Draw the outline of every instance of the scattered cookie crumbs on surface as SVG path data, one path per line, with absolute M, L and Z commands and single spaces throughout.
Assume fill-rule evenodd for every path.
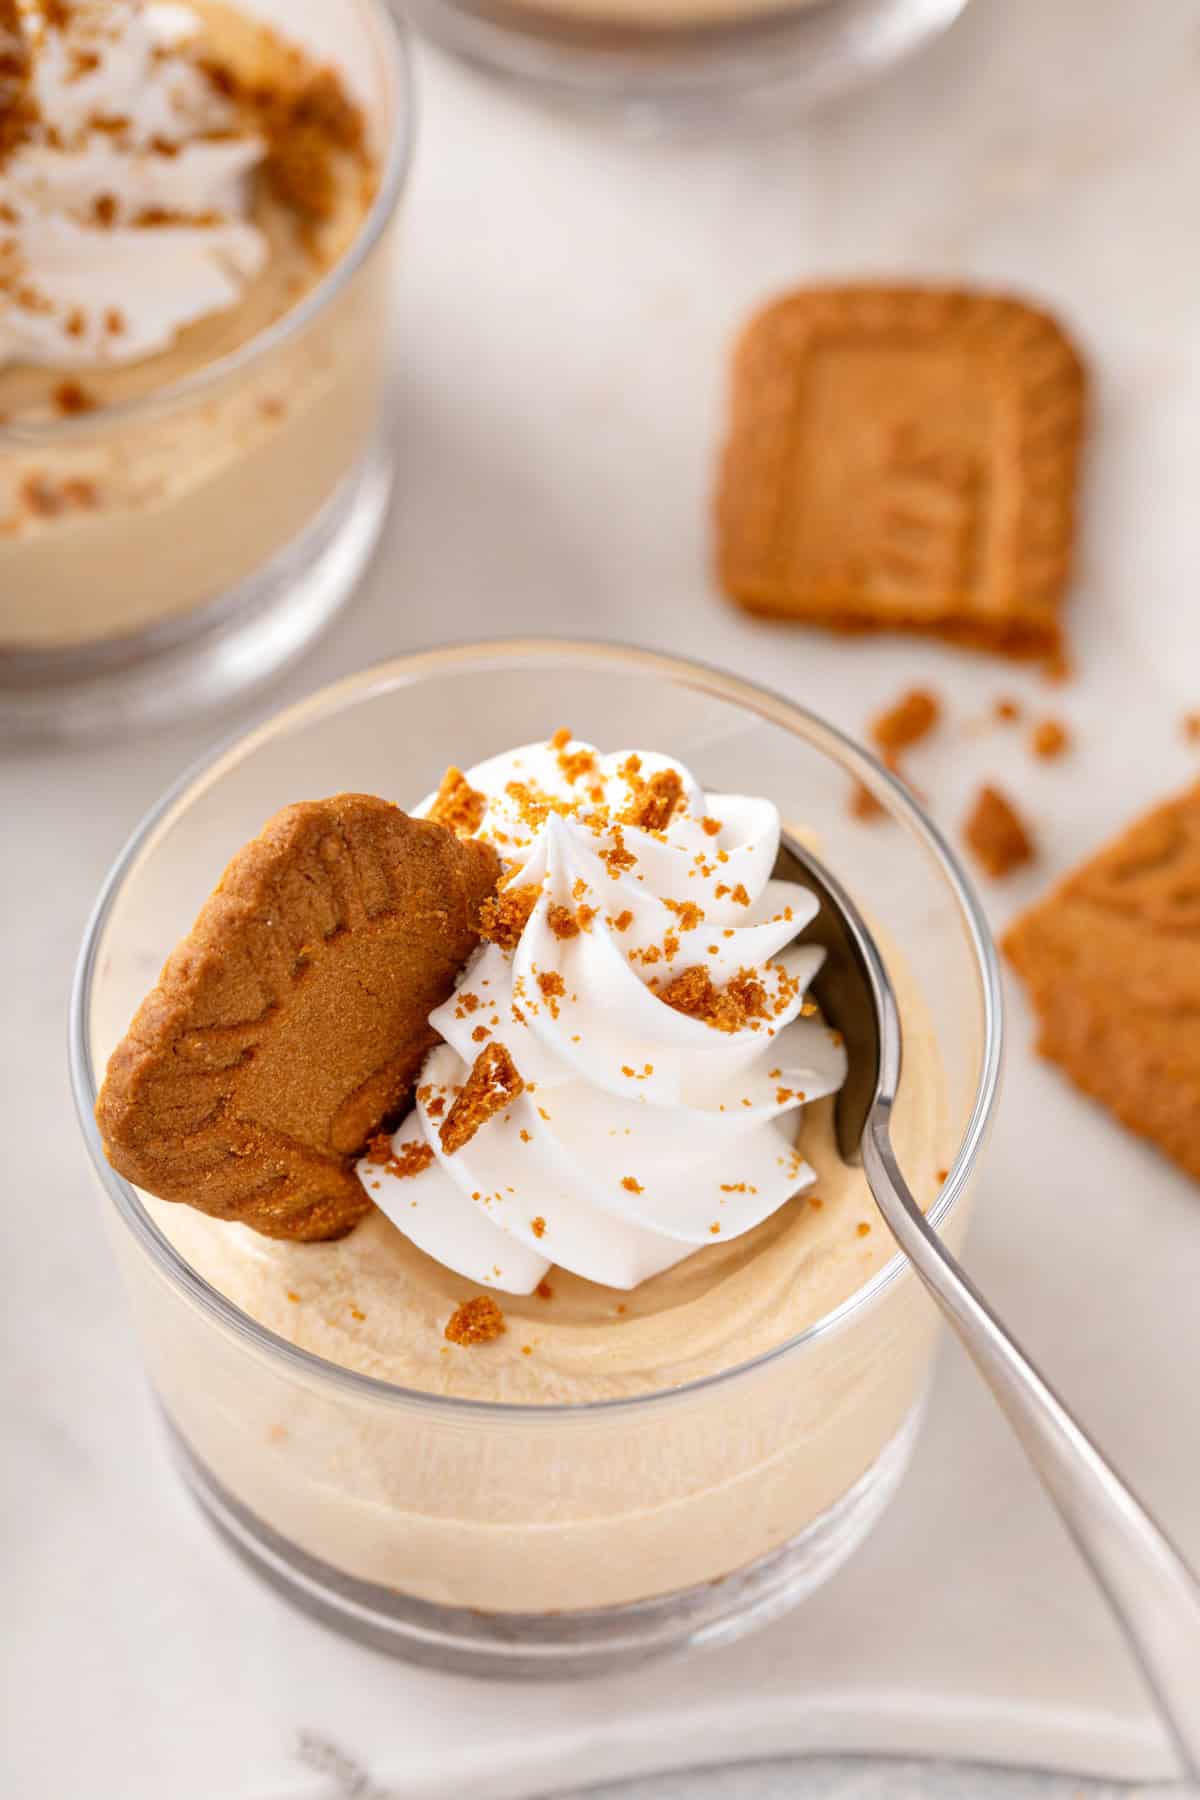
M 993 708 L 993 716 L 1000 723 L 1016 723 L 1022 718 L 1022 707 L 1018 701 L 1010 697 L 1000 697 L 995 702 Z
M 627 1176 L 621 1179 L 621 1187 L 632 1194 L 639 1194 L 644 1192 L 643 1185 L 636 1180 L 633 1176 Z
M 709 1226 L 710 1234 L 715 1235 L 719 1235 L 721 1232 L 721 1226 L 719 1222 L 714 1222 Z
M 462 1346 L 468 1346 L 488 1342 L 506 1333 L 507 1325 L 501 1307 L 491 1296 L 481 1295 L 460 1305 L 451 1316 L 444 1329 L 444 1335 L 449 1342 Z
M 936 1171 L 936 1179 L 940 1185 L 944 1185 L 949 1176 L 949 1169 L 943 1168 Z
M 857 1235 L 861 1238 L 868 1236 L 871 1232 L 871 1227 L 870 1223 L 863 1221 L 856 1226 Z
M 1044 760 L 1054 759 L 1065 753 L 1070 747 L 1070 736 L 1064 725 L 1054 718 L 1045 718 L 1036 725 L 1030 739 L 1030 746 L 1035 756 Z
M 540 1239 L 545 1235 L 547 1227 L 545 1218 L 539 1214 L 530 1221 L 530 1227 L 535 1237 Z
M 824 1203 L 822 1198 L 816 1195 L 811 1195 L 808 1199 L 808 1205 L 815 1210 L 822 1210 Z
M 350 1308 L 351 1316 L 357 1321 L 365 1321 L 366 1317 L 366 1313 L 356 1306 L 352 1305 Z
M 1036 855 L 1034 844 L 1022 820 L 1004 794 L 994 786 L 984 785 L 963 827 L 963 838 L 986 873 L 993 879 L 1002 879 L 1015 869 L 1033 861 Z
M 550 1301 L 553 1297 L 553 1289 L 547 1281 L 540 1282 L 535 1290 L 536 1297 L 544 1301 Z
M 439 1134 L 445 1154 L 451 1155 L 463 1147 L 487 1121 L 510 1106 L 523 1092 L 525 1086 L 506 1047 L 499 1043 L 493 1043 L 479 1053 L 465 1083 L 440 1128 Z
M 521 1347 L 521 1353 L 526 1356 L 530 1356 L 534 1353 L 531 1345 L 526 1344 Z
M 610 921 L 615 930 L 622 933 L 626 931 L 633 921 L 633 914 L 631 910 L 626 909 Z
M 862 821 L 870 821 L 885 816 L 886 809 L 867 786 L 860 781 L 856 781 L 851 790 L 849 805 L 852 816 Z
M 937 697 L 927 689 L 913 688 L 891 707 L 877 715 L 871 722 L 870 737 L 890 765 L 900 751 L 920 742 L 934 730 L 941 716 L 941 706 Z
M 517 945 L 540 896 L 540 885 L 524 884 L 513 888 L 507 888 L 483 900 L 479 917 L 479 930 L 481 937 L 496 944 L 500 949 L 513 951 Z
M 461 836 L 470 836 L 479 829 L 487 809 L 486 795 L 471 787 L 461 769 L 452 765 L 445 773 L 428 816 Z
M 286 1292 L 286 1296 L 289 1302 L 296 1303 L 300 1303 L 300 1296 L 298 1292 L 288 1289 Z
M 658 996 L 666 1005 L 688 1016 L 696 1018 L 717 1029 L 731 1033 L 756 1020 L 761 1020 L 771 1016 L 766 991 L 752 969 L 742 969 L 721 990 L 715 987 L 707 970 L 702 964 L 681 972 Z
M 627 1311 L 627 1306 L 623 1303 L 619 1303 L 615 1308 L 616 1315 L 624 1315 Z
M 1186 740 L 1191 743 L 1200 743 L 1200 710 L 1186 714 L 1183 720 L 1183 733 Z

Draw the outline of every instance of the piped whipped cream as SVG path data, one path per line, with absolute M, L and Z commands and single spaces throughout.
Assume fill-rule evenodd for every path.
M 818 909 L 808 889 L 772 878 L 780 837 L 779 811 L 766 799 L 705 793 L 680 763 L 646 752 L 607 754 L 563 735 L 496 757 L 469 771 L 456 802 L 456 824 L 493 843 L 507 868 L 485 926 L 490 935 L 431 1022 L 444 1040 L 425 1061 L 414 1110 L 392 1137 L 389 1160 L 374 1147 L 357 1170 L 371 1198 L 407 1237 L 439 1262 L 480 1285 L 516 1294 L 531 1293 L 555 1264 L 599 1284 L 630 1289 L 715 1241 L 747 1233 L 815 1180 L 796 1147 L 800 1108 L 840 1087 L 847 1067 L 839 1036 L 824 1026 L 806 992 L 824 953 L 793 941 Z M 481 1054 L 498 1044 L 524 1086 L 468 1135 L 442 1131 Z M 416 811 L 435 811 L 432 795 Z
M 243 130 L 233 104 L 211 81 L 195 56 L 200 21 L 186 6 L 150 0 L 6 0 L 0 7 L 0 66 L 6 73 L 7 108 L 16 125 L 0 148 L 0 360 L 84 369 L 133 361 L 167 348 L 186 325 L 234 306 L 267 260 L 267 239 L 250 220 L 249 176 L 267 153 L 262 139 Z

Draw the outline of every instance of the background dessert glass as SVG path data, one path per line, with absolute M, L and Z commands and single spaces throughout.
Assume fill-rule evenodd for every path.
M 439 45 L 481 70 L 528 89 L 550 102 L 619 119 L 630 129 L 697 128 L 711 133 L 714 116 L 794 118 L 798 111 L 859 84 L 950 26 L 967 0 L 405 0 L 404 15 Z
M 291 1345 L 241 1312 L 181 1258 L 140 1197 L 105 1161 L 92 1115 L 98 1077 L 143 993 L 230 854 L 283 803 L 350 788 L 411 800 L 433 787 L 445 766 L 548 735 L 561 723 L 599 745 L 656 744 L 683 760 L 709 789 L 769 795 L 787 819 L 816 833 L 827 863 L 875 915 L 916 979 L 931 1015 L 947 1077 L 955 1157 L 931 1216 L 956 1248 L 966 1226 L 967 1195 L 996 1095 L 1000 1039 L 998 971 L 985 924 L 953 857 L 907 793 L 864 753 L 813 714 L 744 682 L 667 656 L 599 645 L 519 641 L 450 649 L 391 662 L 319 693 L 225 750 L 170 792 L 134 835 L 100 898 L 82 952 L 72 1010 L 72 1064 L 77 1103 L 143 1339 L 146 1358 L 184 1478 L 213 1520 L 260 1571 L 303 1604 L 352 1634 L 411 1658 L 477 1673 L 588 1672 L 696 1643 L 722 1641 L 788 1607 L 828 1577 L 871 1529 L 897 1486 L 913 1446 L 937 1323 L 930 1302 L 898 1256 L 841 1306 L 777 1350 L 690 1386 L 590 1405 L 515 1406 L 414 1393 L 336 1366 Z M 891 818 L 865 828 L 846 805 L 853 779 L 864 780 Z
M 224 701 L 277 674 L 301 653 L 347 601 L 377 541 L 392 483 L 392 454 L 378 429 L 390 319 L 390 254 L 411 151 L 413 117 L 407 50 L 383 0 L 237 0 L 238 9 L 337 69 L 364 114 L 379 177 L 374 199 L 349 249 L 290 311 L 234 351 L 134 401 L 43 423 L 0 423 L 0 493 L 42 495 L 46 516 L 17 535 L 0 533 L 0 734 L 57 736 L 177 719 L 182 712 Z

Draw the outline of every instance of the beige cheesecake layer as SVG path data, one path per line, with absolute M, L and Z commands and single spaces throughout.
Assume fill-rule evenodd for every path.
M 727 1380 L 630 1408 L 533 1413 L 432 1407 L 418 1399 L 371 1399 L 296 1373 L 217 1329 L 152 1272 L 121 1233 L 158 1389 L 194 1451 L 244 1504 L 306 1550 L 346 1572 L 427 1600 L 510 1612 L 619 1604 L 721 1577 L 797 1535 L 865 1474 L 904 1425 L 924 1383 L 934 1324 L 931 1306 L 908 1274 L 814 1343 Z M 533 1404 L 629 1399 L 710 1376 L 777 1347 L 848 1299 L 890 1259 L 893 1247 L 860 1171 L 842 1164 L 833 1141 L 831 1102 L 806 1113 L 800 1145 L 819 1175 L 815 1187 L 739 1242 L 713 1246 L 627 1295 L 552 1271 L 550 1299 L 504 1300 L 509 1329 L 502 1339 L 466 1348 L 445 1343 L 443 1325 L 471 1288 L 417 1251 L 379 1215 L 337 1245 L 288 1246 L 156 1201 L 151 1212 L 187 1261 L 240 1308 L 284 1337 L 333 1362 L 430 1395 Z M 936 1045 L 919 997 L 901 982 L 907 1058 L 894 1131 L 901 1164 L 928 1205 L 954 1150 Z M 957 1243 L 966 1219 L 960 1203 L 946 1236 Z
M 299 217 L 260 187 L 253 217 L 271 245 L 266 266 L 235 308 L 188 327 L 166 353 L 120 368 L 67 371 L 16 365 L 0 369 L 0 651 L 64 649 L 112 640 L 170 621 L 222 596 L 303 531 L 360 457 L 376 416 L 386 326 L 387 259 L 373 256 L 310 325 L 277 349 L 264 351 L 196 397 L 172 402 L 171 389 L 268 334 L 341 262 L 358 237 L 374 198 L 375 174 L 348 154 L 334 162 L 334 209 L 316 225 Z M 284 51 L 278 41 L 212 0 L 188 0 L 205 21 L 207 46 L 216 59 L 269 86 Z M 90 410 L 64 415 L 81 394 Z

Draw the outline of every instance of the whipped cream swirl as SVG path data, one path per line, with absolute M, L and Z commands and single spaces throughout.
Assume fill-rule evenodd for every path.
M 780 836 L 779 814 L 767 799 L 705 794 L 687 769 L 665 757 L 644 753 L 606 755 L 560 736 L 495 758 L 469 771 L 476 834 L 494 843 L 507 867 L 496 907 L 503 920 L 463 973 L 456 994 L 430 1018 L 444 1040 L 423 1067 L 416 1107 L 392 1138 L 393 1162 L 362 1160 L 357 1169 L 371 1197 L 402 1232 L 437 1261 L 481 1285 L 519 1294 L 533 1291 L 553 1263 L 603 1285 L 630 1289 L 703 1247 L 748 1232 L 815 1179 L 796 1149 L 798 1110 L 841 1086 L 845 1054 L 806 996 L 824 953 L 793 941 L 818 908 L 811 892 L 772 877 Z M 478 1056 L 494 1043 L 505 1047 L 525 1089 L 448 1154 L 440 1131 Z
M 129 0 L 19 0 L 0 8 L 0 67 L 8 71 L 9 114 L 17 123 L 0 155 L 0 360 L 86 369 L 132 361 L 168 348 L 181 328 L 235 305 L 267 260 L 267 239 L 250 220 L 249 174 L 267 153 L 262 140 L 243 131 L 234 107 L 203 71 L 194 52 L 200 21 L 185 6 Z

